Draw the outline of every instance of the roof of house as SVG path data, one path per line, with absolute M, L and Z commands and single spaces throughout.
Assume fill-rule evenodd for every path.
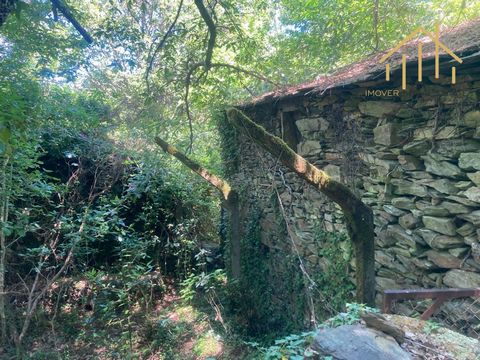
M 340 69 L 331 75 L 318 77 L 312 81 L 285 87 L 271 91 L 244 103 L 242 107 L 249 107 L 313 93 L 322 93 L 327 90 L 361 82 L 382 79 L 385 75 L 385 63 L 380 63 L 380 59 L 387 54 L 389 50 L 376 54 L 358 62 L 351 64 Z M 463 60 L 476 59 L 480 54 L 480 18 L 479 18 L 442 31 L 439 38 L 440 42 L 450 49 Z M 392 54 L 388 61 L 391 65 L 392 74 L 401 67 L 402 54 L 407 55 L 407 64 L 417 62 L 418 52 L 418 44 L 423 43 L 423 61 L 433 60 L 435 53 L 435 45 L 430 37 L 426 36 L 405 43 L 398 51 Z M 440 49 L 440 59 L 442 63 L 451 61 L 456 62 L 453 58 Z

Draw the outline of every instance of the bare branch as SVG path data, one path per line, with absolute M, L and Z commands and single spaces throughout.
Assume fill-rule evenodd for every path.
M 209 32 L 209 36 L 204 64 L 208 72 L 211 67 L 212 62 L 213 50 L 215 45 L 217 32 L 216 31 L 216 26 L 211 16 L 203 3 L 203 0 L 194 0 L 194 2 L 207 27 Z
M 82 36 L 89 45 L 93 42 L 93 39 L 77 20 L 75 18 L 66 5 L 60 0 L 51 0 L 53 6 L 61 12 L 65 17 L 75 28 Z
M 176 24 L 180 15 L 182 7 L 183 7 L 183 0 L 181 0 L 176 13 L 175 17 L 173 21 L 166 32 L 161 40 L 157 45 L 151 57 L 150 57 L 146 72 L 145 78 L 147 83 L 147 87 L 149 87 L 149 76 L 153 68 L 153 64 L 157 55 L 158 55 L 158 52 L 162 49 Z

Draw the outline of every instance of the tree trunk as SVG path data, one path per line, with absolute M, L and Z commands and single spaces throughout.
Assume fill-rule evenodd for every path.
M 345 185 L 332 179 L 328 174 L 313 165 L 294 151 L 281 139 L 269 133 L 262 127 L 254 122 L 238 109 L 232 108 L 227 111 L 227 118 L 235 127 L 279 160 L 286 166 L 310 184 L 314 186 L 342 208 L 345 218 L 347 229 L 354 247 L 356 266 L 357 301 L 374 307 L 375 299 L 374 245 L 373 211 Z
M 233 278 L 239 279 L 241 274 L 240 262 L 241 252 L 240 244 L 241 238 L 241 227 L 239 207 L 238 194 L 233 190 L 231 188 L 230 184 L 212 173 L 193 160 L 189 158 L 174 147 L 170 145 L 159 137 L 155 137 L 155 142 L 161 147 L 163 151 L 175 157 L 185 165 L 203 178 L 220 192 L 222 196 L 222 206 L 229 211 L 230 215 L 231 233 L 231 273 Z

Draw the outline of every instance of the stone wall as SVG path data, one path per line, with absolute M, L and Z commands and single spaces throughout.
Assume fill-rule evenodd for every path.
M 317 166 L 355 189 L 364 201 L 372 207 L 375 215 L 377 290 L 422 287 L 480 287 L 480 103 L 480 76 L 478 69 L 467 76 L 459 76 L 454 87 L 446 80 L 425 79 L 421 86 L 411 86 L 398 97 L 365 97 L 365 90 L 383 83 L 356 84 L 321 94 L 282 99 L 274 103 L 245 107 L 246 113 L 271 132 L 281 137 L 293 148 Z M 283 259 L 288 254 L 298 255 L 309 273 L 325 271 L 329 261 L 318 255 L 322 245 L 314 235 L 316 226 L 333 233 L 344 231 L 341 209 L 281 165 L 245 136 L 239 136 L 237 143 L 239 151 L 238 168 L 231 176 L 233 184 L 241 191 L 244 222 L 253 208 L 260 209 L 261 242 L 271 254 L 271 268 L 277 279 L 274 288 L 281 289 Z

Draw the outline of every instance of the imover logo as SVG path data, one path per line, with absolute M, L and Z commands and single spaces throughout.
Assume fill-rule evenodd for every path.
M 398 50 L 409 41 L 420 34 L 425 35 L 433 41 L 435 45 L 435 79 L 439 79 L 440 76 L 439 71 L 439 54 L 440 48 L 448 54 L 459 63 L 463 61 L 439 40 L 439 27 L 438 23 L 435 27 L 435 33 L 431 33 L 420 27 L 415 30 L 407 36 L 401 41 L 396 46 L 380 59 L 380 63 L 384 63 L 386 61 Z M 422 50 L 423 43 L 418 43 L 418 82 L 422 82 L 423 71 L 422 64 Z M 406 55 L 402 53 L 402 90 L 406 90 Z M 456 84 L 456 68 L 454 65 L 451 69 L 451 83 Z M 390 81 L 390 64 L 386 63 L 386 81 Z

